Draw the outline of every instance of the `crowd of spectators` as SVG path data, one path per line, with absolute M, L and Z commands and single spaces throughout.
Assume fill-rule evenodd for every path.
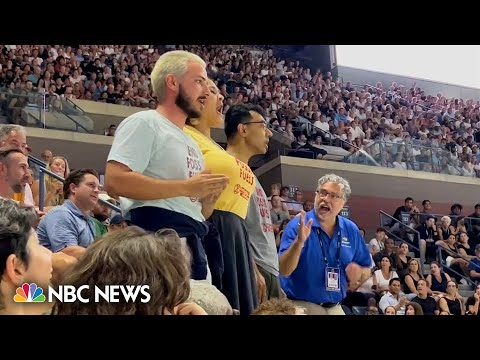
M 334 78 L 331 73 L 304 67 L 299 62 L 276 58 L 271 49 L 235 45 L 134 45 L 2 45 L 0 55 L 0 88 L 10 94 L 18 94 L 23 96 L 0 98 L 1 109 L 8 115 L 11 122 L 19 123 L 19 108 L 33 102 L 29 91 L 45 91 L 54 107 L 63 99 L 80 99 L 147 108 L 155 108 L 155 99 L 152 94 L 149 75 L 160 55 L 170 49 L 183 49 L 197 54 L 207 61 L 209 75 L 216 81 L 224 99 L 224 111 L 234 104 L 244 102 L 257 103 L 265 109 L 271 126 L 293 141 L 292 148 L 305 147 L 317 158 L 325 155 L 324 149 L 316 151 L 326 144 L 340 146 L 354 155 L 348 161 L 360 163 L 365 162 L 366 153 L 382 166 L 467 176 L 478 176 L 480 168 L 480 154 L 477 147 L 480 137 L 480 101 L 471 99 L 450 99 L 440 94 L 427 94 L 415 84 L 397 84 L 385 85 L 379 82 L 374 85 L 355 85 L 341 78 Z
M 35 92 L 46 92 L 50 98 L 60 102 L 69 99 L 83 99 L 122 105 L 155 108 L 149 76 L 156 61 L 163 52 L 173 48 L 191 51 L 205 59 L 209 76 L 215 80 L 224 99 L 224 113 L 233 105 L 241 103 L 255 103 L 265 108 L 270 126 L 290 139 L 293 147 L 331 145 L 341 146 L 353 154 L 351 158 L 363 156 L 361 149 L 384 166 L 474 176 L 479 169 L 478 139 L 480 101 L 447 99 L 440 94 L 428 95 L 414 85 L 409 89 L 395 83 L 385 90 L 380 82 L 373 86 L 358 87 L 319 70 L 313 71 L 298 63 L 275 58 L 271 50 L 242 46 L 158 46 L 96 45 L 78 46 L 2 45 L 0 49 L 0 103 L 0 108 L 13 123 L 21 123 L 18 109 L 36 100 L 29 96 Z M 42 159 L 48 169 L 67 179 L 66 186 L 52 179 L 46 181 L 44 190 L 45 212 L 51 212 L 50 219 L 60 215 L 60 208 L 77 218 L 66 227 L 40 225 L 38 231 L 41 244 L 58 255 L 54 237 L 76 236 L 88 242 L 121 229 L 124 249 L 129 249 L 129 239 L 144 237 L 168 260 L 181 250 L 165 246 L 165 238 L 176 238 L 171 234 L 164 234 L 157 239 L 150 238 L 139 229 L 128 227 L 128 220 L 97 202 L 99 197 L 117 205 L 117 201 L 101 191 L 97 173 L 93 170 L 72 171 L 66 158 L 45 149 Z M 378 236 L 369 243 L 376 267 L 367 283 L 351 291 L 372 294 L 382 313 L 403 311 L 419 313 L 414 305 L 409 309 L 405 299 L 387 310 L 393 301 L 382 300 L 382 296 L 389 294 L 397 298 L 400 290 L 423 297 L 421 263 L 414 271 L 408 247 L 395 249 L 379 228 Z M 480 257 L 480 247 L 468 240 L 478 237 L 480 226 L 474 221 L 466 222 L 452 209 L 452 217 L 445 216 L 429 230 L 429 209 L 424 207 L 423 215 L 411 214 L 416 227 L 425 226 L 426 237 L 445 250 L 441 261 L 457 266 L 459 272 L 477 282 L 479 274 L 461 259 L 475 260 Z M 19 153 L 4 151 L 0 154 L 0 162 L 23 170 L 15 175 L 29 188 L 21 202 L 37 207 L 37 215 L 44 216 L 38 209 L 40 192 L 36 172 L 28 172 L 20 153 L 27 155 L 31 150 L 27 144 L 25 129 L 11 125 L 0 132 L 0 147 L 8 146 L 22 149 Z M 287 222 L 302 210 L 308 211 L 313 208 L 313 202 L 304 199 L 301 189 L 290 189 L 274 183 L 270 192 L 270 214 L 278 243 Z M 464 314 L 472 304 L 478 310 L 478 291 L 471 304 L 449 289 L 450 277 L 444 279 L 439 266 L 430 258 L 431 274 L 424 285 L 437 303 L 436 312 L 449 311 L 449 301 L 461 300 Z M 206 311 L 189 304 L 188 299 L 197 299 L 189 290 L 211 291 L 219 304 L 222 300 L 222 295 L 203 284 L 193 283 L 182 288 L 182 296 L 158 305 L 162 312 L 185 313 L 201 313 Z M 84 247 L 66 256 L 54 256 L 54 268 L 75 264 L 86 252 Z M 71 202 L 91 213 L 92 228 L 71 208 Z M 153 265 L 173 267 L 180 281 L 188 280 L 189 273 L 172 263 Z M 9 197 L 7 189 L 11 178 L 5 175 L 0 186 L 0 196 Z M 234 309 L 223 303 L 214 313 L 235 313 Z M 432 291 L 435 278 L 445 286 L 445 291 Z M 134 313 L 152 313 L 155 309 L 127 309 Z M 93 259 L 101 249 L 99 245 L 88 253 Z M 480 203 L 471 217 L 480 218 Z M 410 212 L 414 208 L 406 203 L 401 212 Z M 204 296 L 198 296 L 197 302 L 207 307 Z M 361 304 L 376 307 L 367 297 Z M 452 275 L 456 288 L 462 279 Z M 70 309 L 59 307 L 54 312 L 65 313 Z M 83 258 L 82 267 L 93 265 Z M 108 130 L 108 136 L 114 136 L 115 127 Z M 115 236 L 107 236 L 104 243 L 114 240 Z M 12 208 L 10 203 L 1 203 L 6 208 Z M 96 201 L 91 200 L 93 187 Z M 404 279 L 412 277 L 412 283 Z

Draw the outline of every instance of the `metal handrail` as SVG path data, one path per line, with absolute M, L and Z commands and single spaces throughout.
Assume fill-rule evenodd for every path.
M 45 190 L 44 179 L 45 174 L 54 178 L 64 183 L 65 179 L 57 174 L 47 169 L 45 163 L 37 158 L 30 155 L 29 154 L 28 158 L 32 163 L 36 164 L 39 168 L 39 210 L 43 212 L 44 206 L 44 199 L 45 193 L 44 195 Z M 109 202 L 99 198 L 98 202 L 107 207 L 111 209 L 120 213 L 122 212 L 120 208 L 113 204 Z
M 437 258 L 442 267 L 449 270 L 449 272 L 451 272 L 466 280 L 470 285 L 475 286 L 476 286 L 476 283 L 468 277 L 466 275 L 462 274 L 455 270 L 450 267 L 448 267 L 445 261 L 443 261 L 441 254 L 441 250 L 447 250 L 439 245 L 437 245 Z M 465 258 L 459 254 L 456 254 L 461 258 L 467 261 L 470 265 L 471 261 L 470 260 Z
M 385 212 L 380 210 L 380 226 L 385 229 L 388 234 L 393 236 L 398 239 L 403 243 L 407 243 L 408 245 L 412 247 L 419 252 L 420 256 L 420 261 L 422 264 L 425 263 L 425 255 L 421 253 L 420 246 L 420 233 L 416 230 L 410 226 L 405 224 L 399 220 L 390 215 Z M 393 222 L 399 224 L 400 228 L 404 228 L 409 232 L 407 233 L 413 234 L 417 241 L 415 245 L 410 242 L 403 239 L 385 228 L 385 226 L 389 226 L 391 228 L 390 224 Z M 388 224 L 383 222 L 383 216 L 391 220 Z

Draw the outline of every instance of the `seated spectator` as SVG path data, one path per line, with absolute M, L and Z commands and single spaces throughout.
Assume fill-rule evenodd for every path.
M 477 284 L 475 289 L 475 293 L 470 297 L 467 300 L 466 304 L 467 308 L 467 312 L 465 312 L 469 315 L 480 315 L 480 305 L 479 307 L 480 301 L 480 284 Z
M 480 284 L 480 244 L 477 244 L 475 248 L 475 253 L 476 257 L 472 259 L 471 260 L 468 266 L 469 275 L 472 280 L 478 284 L 479 282 Z
M 443 216 L 440 220 L 440 225 L 437 226 L 438 239 L 441 240 L 447 240 L 450 235 L 451 234 L 455 235 L 455 230 L 456 232 L 455 226 L 451 225 L 452 221 L 450 217 L 448 216 Z
M 437 241 L 436 245 L 442 248 L 441 252 L 441 256 L 447 267 L 461 274 L 466 275 L 468 274 L 468 268 L 469 264 L 467 260 L 465 260 L 466 254 L 464 249 L 457 248 L 456 239 L 456 234 L 450 234 L 446 241 L 442 240 Z M 454 273 L 452 275 L 459 281 L 465 281 L 462 277 Z
M 314 206 L 314 205 L 313 201 L 309 200 L 306 200 L 303 204 L 303 210 L 306 212 L 313 210 Z
M 395 307 L 393 306 L 388 306 L 385 308 L 384 315 L 397 315 L 397 311 Z
M 64 201 L 63 192 L 63 183 L 60 181 L 55 179 L 47 174 L 44 178 L 44 203 L 45 211 L 48 211 L 52 207 L 62 205 Z M 47 165 L 47 170 L 51 171 L 65 179 L 70 172 L 68 161 L 63 156 L 54 156 Z M 39 197 L 40 193 L 40 181 L 36 180 L 32 187 L 32 193 L 36 207 L 40 205 Z
M 290 215 L 295 215 L 302 211 L 303 209 L 303 194 L 301 190 L 297 189 L 295 192 L 293 200 L 295 202 L 291 202 L 287 204 L 287 208 L 288 210 Z
M 358 286 L 350 283 L 350 287 L 346 297 L 343 301 L 342 304 L 350 308 L 357 306 L 363 307 L 367 306 L 370 301 L 375 301 L 376 293 L 374 285 L 374 273 L 372 272 L 369 274 L 365 273 L 360 280 Z
M 427 280 L 421 279 L 417 283 L 417 296 L 411 300 L 411 303 L 416 303 L 420 305 L 422 309 L 424 315 L 434 315 L 438 314 L 438 307 L 437 302 L 434 297 L 433 297 L 428 294 L 430 290 Z
M 381 296 L 389 290 L 391 280 L 399 278 L 397 272 L 393 270 L 391 259 L 389 256 L 382 256 L 380 263 L 380 269 L 376 270 L 373 275 L 373 289 L 377 291 Z
M 27 158 L 20 149 L 14 148 L 5 149 L 0 149 L 0 196 L 9 199 L 13 199 L 21 205 L 25 205 L 25 191 L 30 175 L 28 171 L 28 165 Z
M 389 291 L 384 295 L 382 297 L 379 302 L 379 307 L 382 312 L 386 315 L 386 310 L 388 306 L 392 306 L 396 311 L 396 315 L 404 315 L 405 311 L 405 307 L 407 300 L 403 293 L 401 291 L 401 283 L 399 278 L 392 278 L 389 282 Z
M 419 232 L 420 240 L 420 251 L 422 259 L 436 259 L 436 248 L 435 241 L 438 241 L 439 239 L 438 233 L 436 225 L 436 218 L 431 215 L 425 215 L 425 221 L 418 227 L 415 229 Z
M 461 254 L 465 253 L 464 257 L 470 260 L 474 258 L 475 258 L 475 252 L 474 247 L 470 246 L 468 233 L 466 231 L 460 230 L 458 231 L 457 232 L 457 247 L 461 253 Z M 463 223 L 465 219 L 460 219 L 462 220 L 459 220 L 458 225 L 460 225 L 462 221 Z
M 108 230 L 110 232 L 114 231 L 121 230 L 128 227 L 129 226 L 128 221 L 123 216 L 118 214 L 111 218 L 109 223 Z
M 419 280 L 423 279 L 423 275 L 421 274 L 420 269 L 419 262 L 414 258 L 408 261 L 408 265 L 403 279 L 404 287 L 404 292 L 409 300 L 413 299 L 414 297 L 418 295 L 417 286 Z
M 83 296 L 91 300 L 87 303 L 76 301 L 72 303 L 62 302 L 56 302 L 52 313 L 62 315 L 166 315 L 170 314 L 185 315 L 206 315 L 205 311 L 195 304 L 184 302 L 188 299 L 190 292 L 190 271 L 189 260 L 186 256 L 180 239 L 174 230 L 167 229 L 161 230 L 154 236 L 135 226 L 123 230 L 107 234 L 89 247 L 77 264 L 66 277 L 63 284 L 78 287 L 85 284 L 90 287 L 82 292 Z M 139 296 L 135 301 L 121 301 L 117 303 L 110 303 L 101 298 L 99 302 L 94 301 L 94 286 L 104 289 L 106 285 L 114 284 L 137 286 L 148 285 L 149 302 L 142 303 Z
M 394 251 L 394 247 L 395 247 L 393 239 L 387 238 L 384 241 L 384 249 L 379 252 L 374 256 L 373 255 L 373 260 L 376 266 L 380 268 L 380 262 L 384 256 L 389 257 L 390 263 L 394 264 L 395 255 Z
M 47 213 L 40 223 L 37 229 L 40 243 L 54 252 L 62 251 L 68 255 L 78 258 L 85 253 L 86 249 L 95 239 L 95 226 L 91 220 L 90 213 L 97 204 L 99 191 L 99 184 L 98 175 L 95 170 L 89 169 L 80 169 L 70 173 L 65 180 L 64 187 L 64 198 L 66 199 L 63 205 L 56 207 Z
M 438 299 L 446 294 L 447 287 L 447 283 L 451 280 L 450 276 L 443 271 L 440 263 L 436 261 L 432 261 L 430 265 L 430 273 L 426 279 L 427 283 L 430 284 L 430 289 L 434 298 L 438 301 Z
M 369 244 L 369 248 L 370 252 L 373 256 L 377 254 L 379 252 L 384 250 L 385 248 L 385 241 L 387 238 L 385 229 L 381 228 L 377 228 L 375 238 L 371 239 Z
M 282 198 L 277 195 L 273 195 L 271 201 L 272 207 L 270 211 L 271 220 L 274 228 L 274 230 L 278 231 L 279 225 L 285 220 L 289 220 L 290 217 L 288 212 L 283 210 L 282 202 Z
M 95 238 L 99 238 L 108 232 L 108 227 L 110 219 L 112 213 L 112 209 L 98 201 L 93 210 L 91 219 L 95 226 Z M 113 200 L 106 192 L 100 193 L 98 198 L 107 201 L 111 199 Z
M 42 314 L 48 311 L 49 303 L 37 303 L 16 302 L 13 296 L 17 288 L 25 284 L 35 283 L 39 287 L 46 289 L 50 283 L 52 275 L 52 253 L 47 249 L 39 244 L 33 225 L 36 221 L 36 213 L 30 208 L 22 208 L 12 200 L 0 198 L 0 245 L 0 272 L 1 276 L 0 289 L 0 314 L 11 315 Z M 18 293 L 15 297 L 23 296 Z
M 450 280 L 447 284 L 447 291 L 446 295 L 439 300 L 439 308 L 443 311 L 447 312 L 451 315 L 464 315 L 465 312 L 461 301 L 458 292 L 458 285 L 454 281 Z
M 405 315 L 424 315 L 423 311 L 420 305 L 416 303 L 412 302 L 408 303 L 410 304 L 407 304 L 405 312 Z
M 280 244 L 281 238 L 286 227 L 286 226 L 290 220 L 291 219 L 286 219 L 281 222 L 281 223 L 278 227 L 278 231 L 276 234 L 276 239 L 277 249 L 279 248 Z
M 412 258 L 406 254 L 409 254 L 409 248 L 408 244 L 404 242 L 400 245 L 396 255 L 395 254 L 394 261 L 394 266 L 401 279 L 403 279 L 407 270 L 408 270 L 408 264 L 411 259 Z
M 265 301 L 254 310 L 253 315 L 304 315 L 304 309 L 297 306 L 290 300 L 286 298 L 272 298 L 272 299 Z

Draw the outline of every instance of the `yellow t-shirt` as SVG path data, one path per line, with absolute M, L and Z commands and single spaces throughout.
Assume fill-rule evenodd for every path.
M 212 173 L 219 173 L 228 176 L 230 180 L 229 184 L 220 196 L 215 205 L 215 209 L 234 213 L 243 219 L 246 218 L 250 197 L 253 193 L 255 189 L 255 180 L 253 172 L 248 165 L 232 156 L 212 140 L 202 134 L 194 128 L 190 126 L 185 126 L 184 131 L 196 141 L 205 159 L 205 168 Z

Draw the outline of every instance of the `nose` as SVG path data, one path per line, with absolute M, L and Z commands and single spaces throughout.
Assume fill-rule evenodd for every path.
M 273 135 L 272 131 L 268 128 L 266 128 L 266 134 L 267 138 L 269 138 L 273 136 Z
M 203 92 L 204 96 L 208 97 L 210 95 L 210 91 L 208 87 L 207 82 L 203 82 Z

